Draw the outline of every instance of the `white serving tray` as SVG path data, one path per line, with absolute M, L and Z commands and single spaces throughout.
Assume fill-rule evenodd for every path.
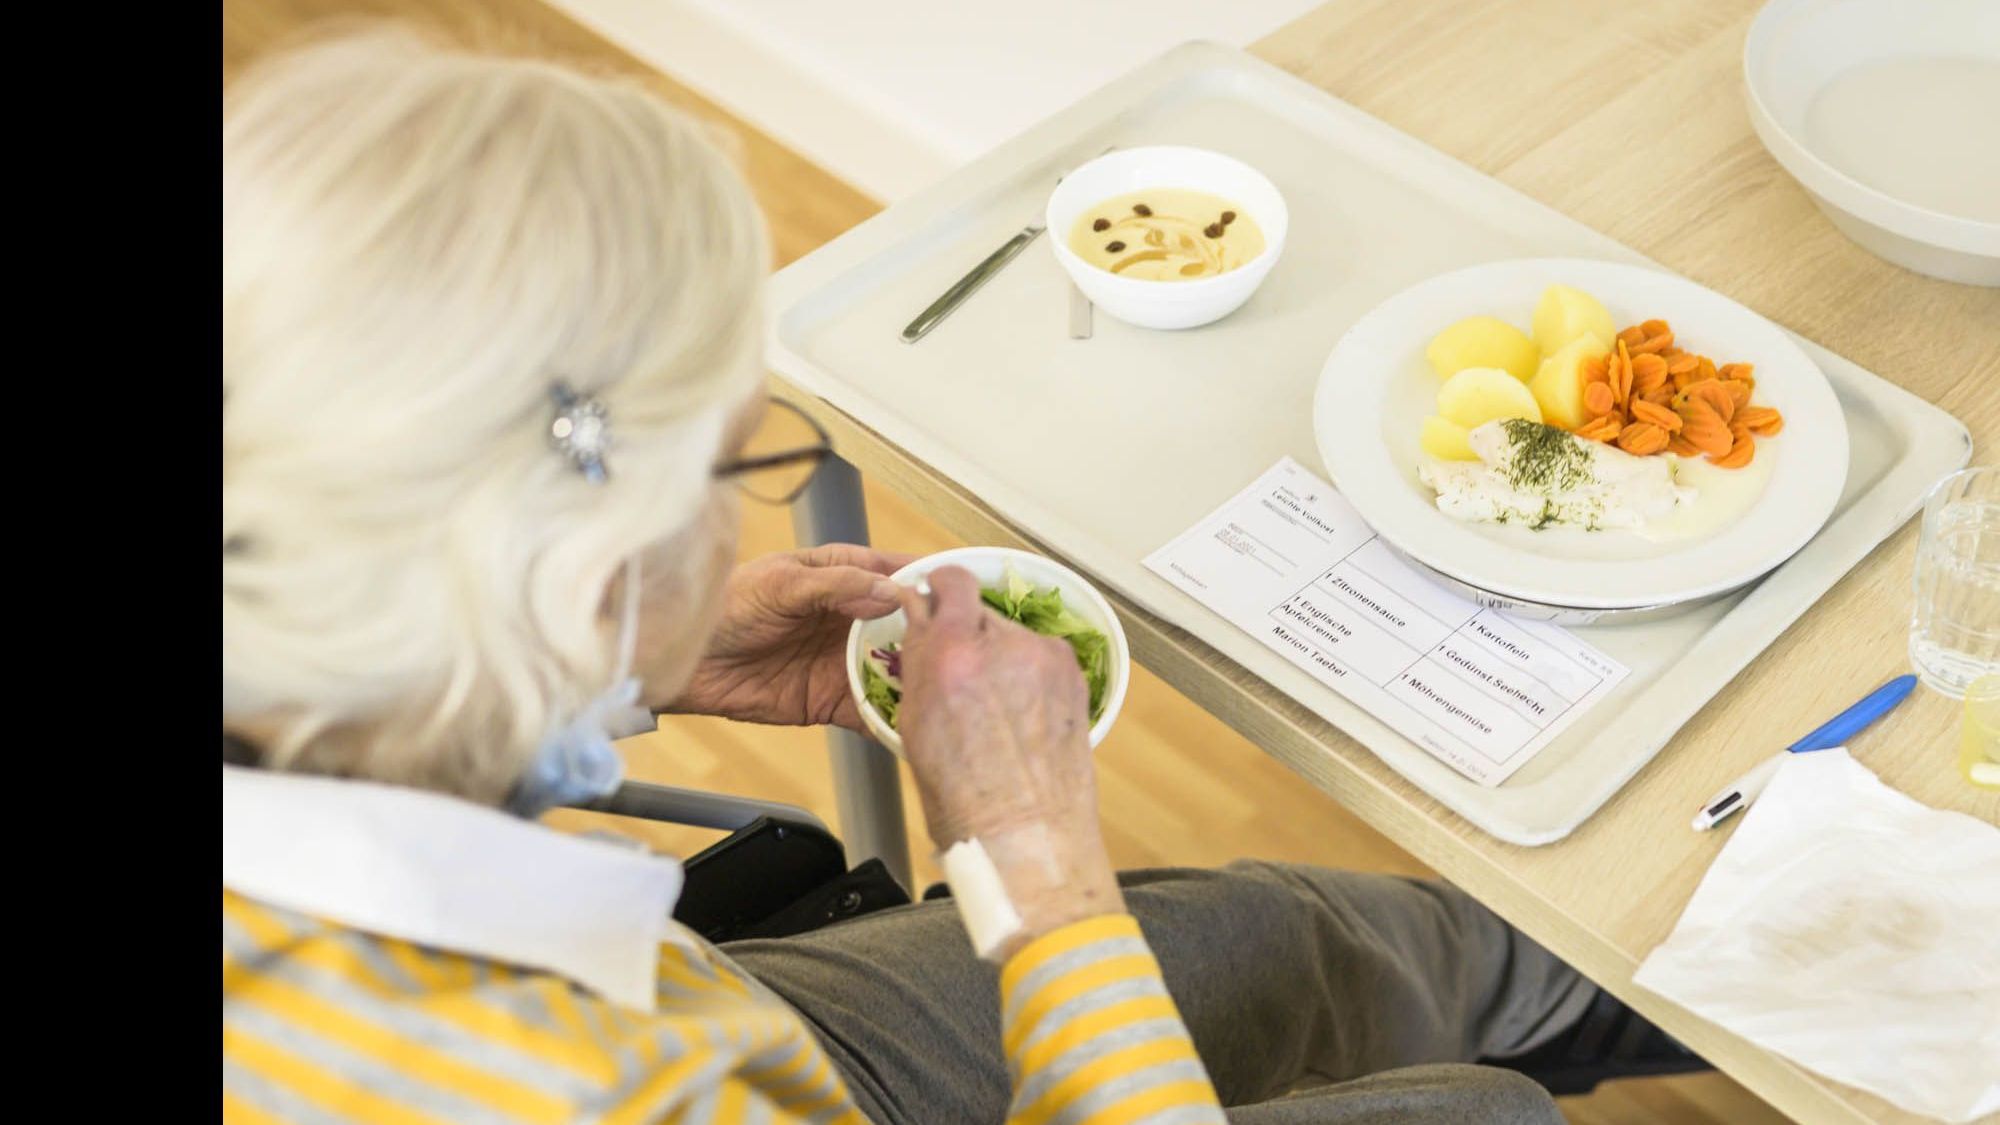
M 1323 472 L 1311 428 L 1314 383 L 1340 333 L 1376 304 L 1422 278 L 1477 262 L 1520 257 L 1589 257 L 1653 265 L 1648 259 L 1264 62 L 1223 46 L 1192 42 L 1128 75 L 779 272 L 772 283 L 771 367 L 974 493 L 1024 532 L 1100 583 L 1194 635 L 1350 734 L 1401 774 L 1492 835 L 1524 846 L 1548 843 L 1572 831 L 1648 761 L 1680 727 L 1859 560 L 1916 512 L 1928 484 L 1969 460 L 1970 435 L 1951 415 L 1807 341 L 1800 342 L 1830 378 L 1848 416 L 1853 454 L 1841 504 L 1823 532 L 1752 590 L 1663 620 L 1576 630 L 1633 669 L 1625 685 L 1500 787 L 1485 788 L 1463 777 L 1141 566 L 1141 561 L 1287 454 Z M 1185 333 L 1138 330 L 1097 315 L 1094 339 L 1075 342 L 1066 333 L 1068 282 L 1046 245 L 1033 245 L 918 344 L 902 344 L 898 331 L 971 266 L 1033 219 L 1061 173 L 1111 145 L 1192 144 L 1230 153 L 1260 168 L 1286 195 L 1293 225 L 1285 254 L 1256 296 L 1232 317 Z

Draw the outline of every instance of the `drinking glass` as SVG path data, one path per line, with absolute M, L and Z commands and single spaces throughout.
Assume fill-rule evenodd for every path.
M 2000 468 L 1988 466 L 1964 470 L 1939 480 L 1926 498 L 1914 577 L 1914 606 L 1909 647 L 1911 663 L 1923 682 L 1951 698 L 1962 698 L 1973 681 L 1984 675 L 2000 673 Z

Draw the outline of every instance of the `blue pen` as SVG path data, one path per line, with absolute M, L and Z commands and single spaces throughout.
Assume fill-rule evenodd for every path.
M 1747 806 L 1765 787 L 1789 753 L 1801 753 L 1844 745 L 1850 738 L 1901 703 L 1914 689 L 1918 678 L 1913 675 L 1905 675 L 1891 680 L 1783 751 L 1764 761 L 1703 804 L 1691 826 L 1698 831 L 1710 829 Z

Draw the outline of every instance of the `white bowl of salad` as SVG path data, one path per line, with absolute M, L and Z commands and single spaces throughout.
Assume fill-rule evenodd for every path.
M 1047 558 L 1009 547 L 964 547 L 929 555 L 899 570 L 891 579 L 905 586 L 918 586 L 930 572 L 944 566 L 959 566 L 976 576 L 988 608 L 1037 632 L 1062 637 L 1071 644 L 1090 692 L 1091 726 L 1087 741 L 1095 748 L 1109 731 L 1124 702 L 1130 678 L 1130 648 L 1115 611 L 1104 597 L 1077 573 Z M 899 755 L 904 751 L 895 724 L 902 697 L 900 642 L 908 624 L 903 612 L 874 620 L 855 622 L 850 631 L 847 653 L 848 680 L 864 724 L 875 739 Z

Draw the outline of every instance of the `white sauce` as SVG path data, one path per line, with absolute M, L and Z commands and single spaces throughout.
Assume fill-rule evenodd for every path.
M 1674 462 L 1677 482 L 1692 488 L 1699 494 L 1699 502 L 1681 506 L 1665 518 L 1649 522 L 1637 532 L 1647 540 L 1661 542 L 1696 539 L 1712 535 L 1738 519 L 1753 506 L 1764 491 L 1776 459 L 1775 440 L 1759 439 L 1752 463 L 1739 469 L 1719 468 L 1703 458 L 1683 459 L 1667 453 L 1663 457 Z

